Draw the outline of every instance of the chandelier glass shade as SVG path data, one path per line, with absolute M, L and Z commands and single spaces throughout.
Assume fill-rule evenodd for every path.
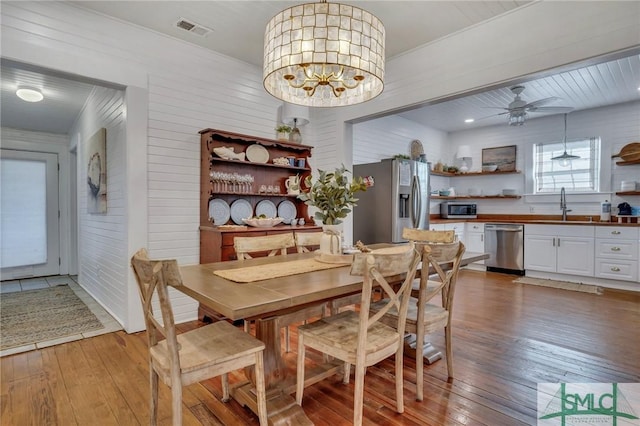
M 510 113 L 509 118 L 509 125 L 512 126 L 520 126 L 524 125 L 525 122 L 528 117 L 528 115 L 524 110 L 522 111 L 515 111 Z
M 380 20 L 369 12 L 354 6 L 332 3 L 321 2 L 293 6 L 282 11 L 271 19 L 265 30 L 263 75 L 265 90 L 275 97 L 293 104 L 320 107 L 352 105 L 373 99 L 381 93 L 384 85 L 385 47 L 385 29 Z

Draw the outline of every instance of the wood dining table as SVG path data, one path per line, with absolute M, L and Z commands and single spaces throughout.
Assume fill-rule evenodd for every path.
M 173 287 L 208 307 L 232 320 L 254 320 L 256 337 L 265 343 L 264 362 L 270 424 L 313 425 L 291 395 L 295 390 L 295 377 L 287 377 L 287 370 L 282 355 L 280 328 L 297 320 L 301 321 L 315 309 L 318 315 L 326 302 L 360 293 L 362 288 L 362 277 L 350 275 L 350 264 L 329 265 L 326 269 L 299 272 L 294 269 L 301 263 L 312 261 L 316 256 L 313 252 L 252 259 L 183 266 L 179 269 L 182 275 L 182 285 Z M 232 394 L 234 399 L 256 412 L 253 371 L 246 370 L 251 382 L 233 387 Z M 340 368 L 340 364 L 334 361 L 309 371 L 310 375 L 330 376 Z M 467 252 L 460 264 L 464 265 L 487 258 L 488 254 Z M 252 274 L 259 274 L 248 282 L 240 282 L 224 277 L 231 273 L 241 276 L 241 281 Z M 285 275 L 272 278 L 265 271 L 276 271 L 275 275 Z M 400 282 L 403 277 L 390 277 Z

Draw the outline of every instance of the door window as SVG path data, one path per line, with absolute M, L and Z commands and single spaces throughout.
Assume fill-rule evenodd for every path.
M 2 236 L 0 247 L 0 266 L 3 280 L 32 276 L 59 274 L 58 195 L 57 154 L 7 150 L 3 149 L 0 161 L 0 229 Z

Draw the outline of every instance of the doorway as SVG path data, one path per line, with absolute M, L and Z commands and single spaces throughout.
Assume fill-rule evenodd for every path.
M 0 274 L 2 280 L 52 275 L 58 275 L 60 271 L 60 253 L 58 171 L 58 154 L 50 153 L 2 149 L 0 157 L 0 186 L 2 195 L 0 206 L 0 227 L 2 235 L 2 242 L 0 252 Z

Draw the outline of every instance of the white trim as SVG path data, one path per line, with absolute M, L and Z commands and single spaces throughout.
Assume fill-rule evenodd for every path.
M 148 91 L 144 88 L 128 86 L 125 93 L 126 117 L 126 139 L 125 165 L 126 192 L 127 244 L 128 260 L 139 248 L 148 247 L 148 152 L 147 133 L 148 111 Z M 124 322 L 124 328 L 129 333 L 140 331 L 146 329 L 136 281 L 132 270 L 129 266 L 127 276 L 127 317 Z
M 640 292 L 640 284 L 629 281 L 622 281 L 593 277 L 561 274 L 527 270 L 524 275 L 528 277 L 557 280 L 595 285 L 603 287 L 638 292 Z
M 60 168 L 58 176 L 58 208 L 60 212 L 59 228 L 60 242 L 59 254 L 60 258 L 60 274 L 65 275 L 69 273 L 70 239 L 70 196 L 69 192 L 70 172 L 70 154 L 68 148 L 68 142 L 67 135 L 58 135 L 40 132 L 34 132 L 3 127 L 1 131 L 2 148 L 37 152 L 54 153 L 58 155 L 58 163 Z M 41 142 L 43 139 L 47 142 Z

